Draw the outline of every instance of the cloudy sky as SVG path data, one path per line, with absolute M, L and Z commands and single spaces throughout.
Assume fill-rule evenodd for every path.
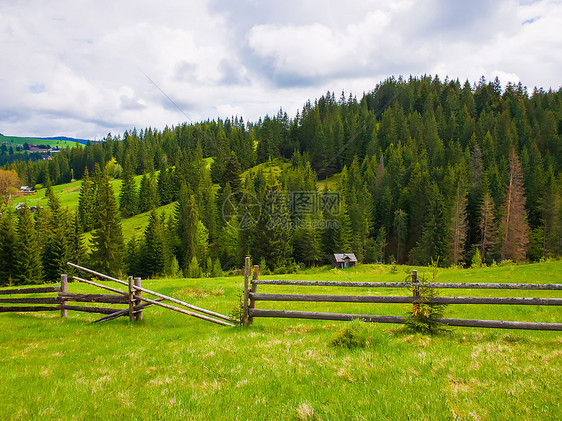
M 474 82 L 484 75 L 488 80 L 498 76 L 503 84 L 520 81 L 526 86 L 559 89 L 562 83 L 562 2 L 558 0 L 523 1 L 505 0 L 347 0 L 290 0 L 270 2 L 254 0 L 127 1 L 111 0 L 80 1 L 0 0 L 0 134 L 20 136 L 51 136 L 62 135 L 101 140 L 107 133 L 120 134 L 127 129 L 152 126 L 159 129 L 187 121 L 243 116 L 246 121 L 273 114 L 281 107 L 293 116 L 306 100 L 317 98 L 328 90 L 361 95 L 389 76 L 430 74 Z

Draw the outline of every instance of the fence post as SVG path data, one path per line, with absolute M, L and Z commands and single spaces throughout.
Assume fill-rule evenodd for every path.
M 134 319 L 134 294 L 133 281 L 133 277 L 129 275 L 128 280 L 128 292 L 129 312 L 129 320 L 132 322 Z
M 135 306 L 140 306 L 142 303 L 142 291 L 135 289 Z M 138 309 L 135 315 L 135 320 L 143 320 L 143 314 L 142 309 Z M 134 285 L 137 287 L 142 287 L 142 282 L 140 277 L 135 277 L 134 280 Z
M 248 325 L 248 319 L 249 313 L 248 309 L 249 289 L 249 282 L 250 274 L 251 260 L 249 256 L 245 258 L 244 281 L 244 286 L 243 309 L 244 313 L 243 320 L 243 325 L 246 326 Z
M 59 296 L 67 293 L 67 287 L 68 279 L 67 274 L 61 274 L 61 289 L 59 295 Z M 67 300 L 62 300 L 61 303 L 61 317 L 67 317 L 68 313 L 68 311 L 66 307 Z
M 257 284 L 253 281 L 257 281 L 259 277 L 259 266 L 254 264 L 253 269 L 252 279 L 251 286 L 251 291 L 249 292 L 255 293 L 257 289 Z M 250 298 L 249 309 L 254 309 L 255 307 L 255 300 L 252 298 Z M 248 320 L 248 324 L 252 326 L 254 317 L 250 316 L 249 315 Z

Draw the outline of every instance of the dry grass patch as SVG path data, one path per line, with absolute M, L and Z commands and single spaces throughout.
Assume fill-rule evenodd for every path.
M 196 287 L 192 287 L 190 288 L 183 288 L 176 292 L 176 294 L 193 298 L 221 297 L 224 296 L 224 289 L 220 288 L 210 290 Z

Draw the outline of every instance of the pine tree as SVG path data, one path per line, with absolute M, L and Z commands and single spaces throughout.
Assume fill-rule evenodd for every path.
M 213 265 L 211 272 L 211 277 L 215 278 L 217 277 L 221 277 L 223 273 L 222 274 L 222 269 L 220 261 L 218 258 L 216 258 Z
M 90 179 L 88 169 L 86 166 L 84 173 L 79 193 L 78 212 L 78 216 L 82 232 L 88 232 L 92 230 L 94 226 L 94 207 L 95 189 L 93 181 Z
M 147 212 L 154 208 L 158 206 L 157 185 L 156 187 L 152 172 L 149 178 L 146 174 L 142 176 L 139 192 L 139 202 L 138 208 L 140 213 Z
M 480 209 L 480 214 L 479 231 L 480 229 L 479 242 L 475 245 L 479 248 L 482 261 L 485 262 L 487 253 L 490 247 L 495 243 L 496 231 L 495 224 L 494 205 L 492 197 L 486 189 L 483 197 Z
M 179 242 L 178 257 L 181 265 L 186 272 L 191 259 L 195 256 L 197 251 L 199 218 L 194 196 L 189 191 L 186 185 L 182 184 L 180 191 L 180 197 L 175 209 L 176 232 Z
M 157 215 L 155 210 L 153 209 L 150 213 L 148 225 L 145 230 L 142 258 L 143 277 L 152 277 L 164 274 L 167 262 L 167 257 L 168 255 L 163 222 Z
M 539 202 L 539 206 L 541 214 L 541 219 L 544 229 L 544 254 L 551 256 L 556 256 L 560 254 L 562 243 L 562 185 L 558 183 L 555 177 L 553 167 L 550 166 L 546 176 L 545 189 Z
M 306 215 L 304 219 L 298 219 L 303 226 L 294 231 L 293 244 L 294 256 L 296 261 L 304 263 L 309 266 L 315 265 L 321 259 L 320 238 L 320 234 L 318 228 L 313 224 L 318 223 L 317 219 L 312 219 L 310 215 Z
M 39 284 L 43 282 L 43 270 L 41 260 L 41 253 L 34 222 L 30 209 L 25 204 L 20 211 L 17 226 L 17 246 L 15 258 L 14 273 L 14 283 L 18 285 L 29 284 Z
M 48 179 L 46 192 L 46 196 L 48 199 L 48 206 L 50 207 L 52 211 L 56 213 L 60 208 L 60 201 L 58 197 L 54 192 L 52 185 L 49 179 Z
M 138 194 L 134 177 L 134 171 L 130 159 L 127 157 L 122 177 L 122 184 L 121 188 L 119 209 L 122 217 L 129 217 L 135 215 L 137 212 Z
M 72 258 L 73 246 L 70 242 L 72 238 L 73 227 L 67 210 L 63 210 L 54 208 L 52 211 L 49 221 L 49 228 L 47 237 L 43 252 L 43 259 L 44 277 L 47 282 L 58 282 L 62 273 L 68 273 L 67 266 L 67 262 L 71 261 L 75 263 L 75 259 Z
M 125 257 L 124 262 L 125 270 L 128 275 L 139 276 L 143 275 L 143 270 L 141 262 L 141 254 L 142 250 L 136 236 L 132 236 L 126 243 Z
M 9 211 L 4 214 L 0 214 L 0 285 L 8 285 L 13 282 L 14 274 L 14 267 L 16 256 L 17 240 L 15 227 L 14 229 L 13 217 L 12 213 Z
M 288 210 L 288 204 L 285 196 L 278 181 L 272 177 L 268 181 L 264 190 L 259 196 L 263 198 L 262 212 L 258 221 L 251 231 L 251 250 L 255 259 L 265 258 L 272 271 L 289 265 L 292 261 L 293 250 L 292 245 L 292 231 L 290 228 L 290 216 Z
M 119 215 L 116 201 L 107 171 L 103 171 L 100 183 L 97 189 L 95 230 L 92 236 L 92 241 L 90 261 L 93 268 L 105 274 L 117 277 L 123 269 L 124 249 L 124 243 Z
M 451 238 L 450 242 L 451 260 L 452 264 L 455 265 L 459 264 L 464 258 L 464 250 L 468 227 L 466 216 L 466 211 L 467 203 L 466 192 L 461 189 L 460 182 L 457 186 L 457 191 L 452 211 Z
M 201 276 L 201 269 L 200 267 L 196 256 L 193 256 L 190 262 L 186 272 L 186 277 L 191 278 L 200 278 Z
M 407 224 L 408 216 L 406 212 L 401 209 L 397 209 L 394 214 L 394 220 L 393 225 L 396 247 L 396 260 L 398 264 L 404 263 L 405 255 L 405 250 L 407 235 Z
M 443 198 L 436 185 L 432 185 L 427 212 L 420 240 L 414 250 L 415 263 L 425 265 L 429 264 L 433 261 L 439 261 L 443 262 L 444 256 L 448 255 L 448 233 L 449 219 Z
M 502 218 L 500 227 L 501 239 L 501 260 L 507 260 L 520 261 L 525 259 L 529 240 L 529 227 L 527 223 L 527 216 L 525 208 L 525 196 L 523 182 L 523 176 L 520 161 L 514 149 L 512 149 L 509 158 L 509 164 L 510 170 L 506 196 L 502 211 Z

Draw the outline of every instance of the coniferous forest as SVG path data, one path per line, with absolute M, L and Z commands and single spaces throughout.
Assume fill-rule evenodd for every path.
M 355 253 L 359 261 L 423 265 L 435 262 L 442 266 L 476 266 L 509 260 L 517 262 L 559 257 L 562 252 L 562 91 L 527 90 L 522 84 L 501 86 L 499 81 L 471 83 L 427 77 L 388 79 L 361 97 L 329 92 L 290 117 L 284 112 L 249 123 L 237 117 L 157 129 L 130 130 L 118 136 L 109 135 L 102 141 L 63 150 L 48 161 L 14 161 L 2 167 L 3 175 L 16 172 L 24 186 L 44 185 L 50 205 L 33 213 L 25 206 L 15 211 L 17 201 L 3 207 L 0 217 L 0 284 L 20 284 L 56 281 L 70 259 L 113 275 L 128 273 L 137 276 L 217 276 L 223 271 L 241 267 L 247 254 L 265 270 L 287 272 L 306 266 L 328 264 L 333 253 Z M 82 179 L 76 213 L 61 206 L 52 186 L 73 180 Z M 150 214 L 143 235 L 124 239 L 120 221 L 146 211 Z M 159 211 L 159 206 L 175 203 L 172 216 Z M 110 179 L 120 177 L 121 191 L 113 191 Z M 142 174 L 139 188 L 134 181 Z

